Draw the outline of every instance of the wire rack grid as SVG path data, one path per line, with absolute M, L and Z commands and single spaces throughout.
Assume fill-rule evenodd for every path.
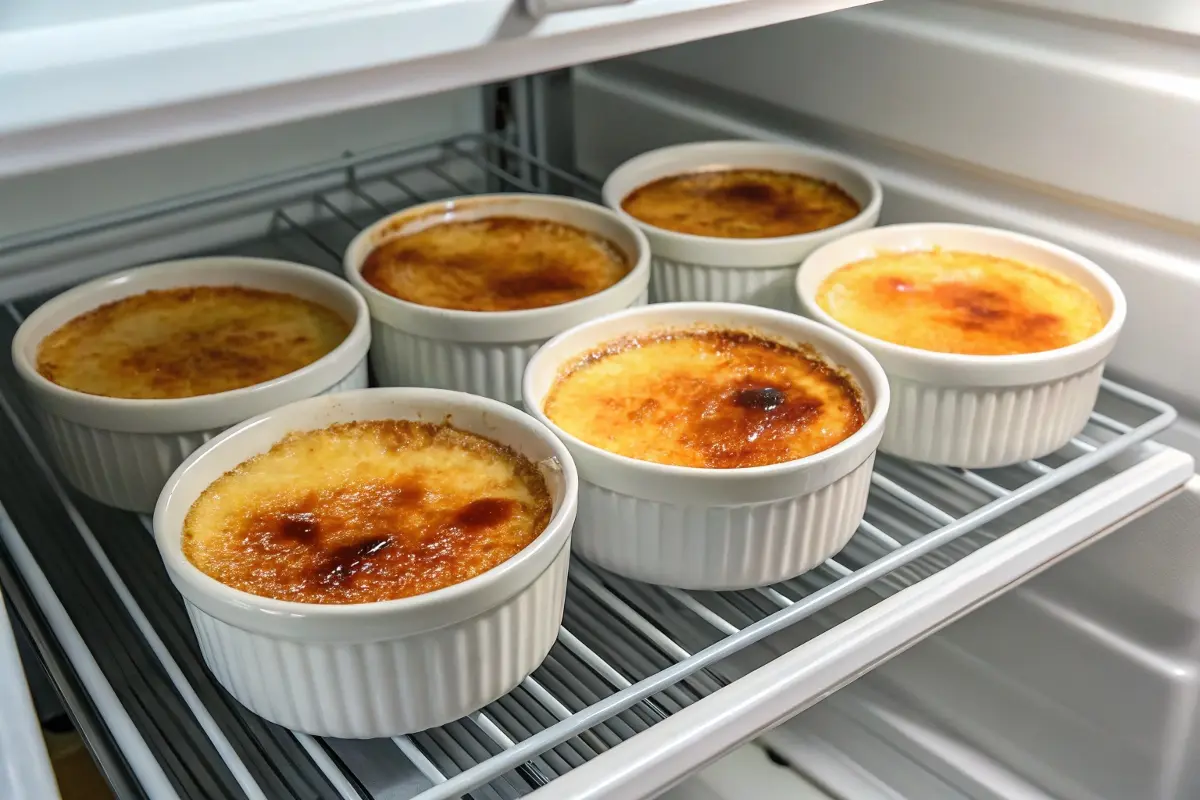
M 62 641 L 70 631 L 89 693 L 105 697 L 103 721 L 139 785 L 151 796 L 398 798 L 515 798 L 528 794 L 730 684 L 752 665 L 831 624 L 821 613 L 853 595 L 888 596 L 938 572 L 1047 510 L 1049 492 L 1076 494 L 1111 473 L 1106 463 L 1170 425 L 1175 411 L 1156 399 L 1106 380 L 1103 391 L 1117 413 L 1094 413 L 1086 430 L 1058 454 L 1003 470 L 986 472 L 930 467 L 879 457 L 865 518 L 852 542 L 839 554 L 800 578 L 757 590 L 715 593 L 647 586 L 609 575 L 577 559 L 572 562 L 563 625 L 547 661 L 514 692 L 478 712 L 441 728 L 382 742 L 327 741 L 284 731 L 249 715 L 218 688 L 204 669 L 187 621 L 146 535 L 148 520 L 99 506 L 67 489 L 42 452 L 33 418 L 10 370 L 0 375 L 1 443 L 27 455 L 27 467 L 0 466 L 0 538 L 5 548 L 5 590 L 33 597 Z M 343 250 L 357 231 L 383 214 L 426 200 L 485 191 L 540 192 L 552 186 L 587 199 L 598 199 L 593 182 L 523 153 L 497 137 L 472 135 L 418 148 L 375 154 L 0 244 L 0 256 L 72 247 L 92 252 L 99 236 L 112 256 L 181 250 L 176 229 L 258 231 L 258 235 L 222 251 L 291 257 L 338 273 Z M 9 335 L 42 296 L 7 303 Z M 66 554 L 87 553 L 91 562 L 64 564 Z

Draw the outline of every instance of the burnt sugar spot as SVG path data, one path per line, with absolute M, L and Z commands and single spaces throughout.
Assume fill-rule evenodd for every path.
M 779 388 L 751 378 L 731 387 L 717 390 L 722 401 L 716 404 L 721 410 L 716 413 L 704 413 L 700 407 L 688 411 L 692 421 L 691 430 L 686 437 L 690 445 L 701 452 L 706 466 L 713 468 L 731 468 L 778 462 L 785 459 L 791 444 L 790 440 L 815 420 L 824 407 L 822 401 L 793 386 Z M 702 406 L 712 406 L 700 398 Z
M 518 504 L 514 500 L 502 498 L 483 498 L 472 502 L 457 511 L 454 516 L 453 525 L 458 528 L 469 530 L 495 526 L 505 523 L 513 517 L 517 510 Z
M 628 416 L 632 421 L 639 422 L 646 419 L 656 413 L 661 407 L 660 401 L 654 398 L 647 398 L 639 401 L 635 407 L 630 411 Z
M 491 291 L 500 297 L 509 298 L 519 298 L 535 295 L 576 292 L 584 288 L 582 282 L 565 265 L 553 265 L 539 272 L 517 276 L 500 278 L 490 282 Z
M 369 482 L 312 494 L 280 510 L 261 512 L 248 521 L 244 544 L 264 565 L 272 563 L 292 576 L 297 594 L 319 602 L 344 602 L 394 592 L 398 597 L 420 592 L 414 590 L 459 575 L 459 581 L 478 570 L 478 552 L 492 552 L 485 540 L 517 517 L 523 506 L 516 500 L 486 496 L 457 507 L 445 508 L 442 492 L 428 490 L 421 482 L 407 477 L 395 482 Z
M 733 396 L 734 405 L 748 409 L 757 409 L 763 411 L 772 411 L 785 403 L 787 398 L 782 390 L 772 387 L 764 387 L 739 389 Z
M 342 541 L 346 532 L 358 532 L 370 536 L 386 534 L 394 530 L 399 519 L 420 507 L 425 498 L 425 488 L 414 480 L 402 480 L 394 483 L 368 483 L 344 487 L 328 492 L 312 492 L 282 508 L 262 510 L 247 520 L 247 530 L 265 551 L 276 551 L 281 548 L 314 554 L 327 552 L 336 547 L 330 541 Z
M 362 487 L 356 494 L 358 501 L 373 508 L 380 514 L 387 514 L 394 510 L 411 509 L 419 506 L 427 499 L 427 490 L 418 480 L 403 479 L 395 482 L 375 484 Z
M 395 481 L 369 482 L 339 487 L 331 491 L 310 493 L 282 510 L 262 513 L 251 526 L 258 529 L 260 546 L 264 553 L 287 552 L 301 564 L 304 584 L 322 593 L 339 592 L 353 586 L 357 577 L 382 565 L 391 557 L 402 560 L 418 557 L 429 540 L 429 511 L 426 506 L 427 490 L 419 480 L 405 477 Z
M 980 329 L 997 323 L 1009 316 L 1012 311 L 1010 299 L 1002 292 L 966 283 L 954 282 L 943 282 L 935 285 L 932 290 L 933 298 L 937 304 L 955 314 L 960 325 L 967 329 Z
M 1060 317 L 1052 314 L 1044 313 L 1036 313 L 1026 316 L 1024 324 L 1031 332 L 1044 332 L 1053 329 L 1058 329 L 1062 324 L 1064 320 Z
M 752 179 L 745 179 L 734 183 L 720 186 L 711 192 L 711 197 L 716 201 L 745 209 L 747 212 L 777 221 L 797 220 L 810 211 L 803 203 L 798 203 L 787 193 L 765 182 Z
M 310 512 L 286 512 L 279 517 L 278 537 L 283 540 L 306 544 L 314 544 L 318 539 L 320 532 L 320 525 L 316 515 Z
M 712 192 L 715 197 L 726 200 L 754 204 L 764 204 L 776 202 L 779 194 L 774 188 L 760 181 L 750 180 L 743 180 L 727 185 L 720 186 Z
M 943 310 L 945 322 L 972 336 L 985 337 L 1003 343 L 1020 343 L 1019 351 L 1034 352 L 1058 347 L 1064 345 L 1064 320 L 1059 316 L 1034 310 L 1020 289 L 1001 283 L 993 285 L 975 285 L 967 283 L 946 282 L 935 285 L 931 290 L 933 301 Z M 1013 349 L 1011 344 L 995 347 L 1000 353 Z
M 390 537 L 378 536 L 363 541 L 334 548 L 315 564 L 313 571 L 316 582 L 323 587 L 330 588 L 342 587 L 353 581 L 355 577 L 369 566 L 373 558 L 388 548 L 392 541 Z

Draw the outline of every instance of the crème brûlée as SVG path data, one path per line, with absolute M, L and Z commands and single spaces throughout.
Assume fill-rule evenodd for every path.
M 1096 296 L 1076 281 L 1053 270 L 1007 258 L 969 252 L 936 249 L 886 253 L 841 267 L 824 279 L 817 292 L 816 303 L 838 321 L 865 334 L 897 344 L 938 352 L 974 355 L 1010 355 L 1050 351 L 1083 341 L 1101 330 L 1106 320 Z
M 497 216 L 482 219 L 439 223 L 383 242 L 369 254 L 362 268 L 362 278 L 377 290 L 406 301 L 438 308 L 487 312 L 532 309 L 562 304 L 601 292 L 620 281 L 631 271 L 632 263 L 614 243 L 586 230 L 555 221 L 509 216 Z
M 806 347 L 789 345 L 743 331 L 699 328 L 643 334 L 614 341 L 589 353 L 567 367 L 550 390 L 542 407 L 546 416 L 566 432 L 591 445 L 627 457 L 676 466 L 724 469 L 767 465 L 798 459 L 825 450 L 850 436 L 864 424 L 864 406 L 855 381 Z
M 94 395 L 132 399 L 166 399 L 192 397 L 243 388 L 288 374 L 325 356 L 345 340 L 352 326 L 337 313 L 320 304 L 285 293 L 234 286 L 198 286 L 145 292 L 109 303 L 72 319 L 42 340 L 37 353 L 37 371 L 45 378 L 68 389 Z
M 536 539 L 550 521 L 553 505 L 545 480 L 534 463 L 504 445 L 450 425 L 398 420 L 340 423 L 321 430 L 296 433 L 214 481 L 191 506 L 184 523 L 182 546 L 185 557 L 204 573 L 233 588 L 264 597 L 304 603 L 368 603 L 415 596 L 465 581 L 506 561 Z
M 861 212 L 861 204 L 836 184 L 802 174 L 759 169 L 727 169 L 695 172 L 661 178 L 636 189 L 622 200 L 621 207 L 626 213 L 643 222 L 666 230 L 693 235 L 724 238 L 770 238 L 804 234 L 832 227 L 852 219 Z

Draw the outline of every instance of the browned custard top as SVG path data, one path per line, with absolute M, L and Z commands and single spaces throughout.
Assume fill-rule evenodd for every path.
M 937 249 L 884 253 L 843 267 L 830 274 L 818 288 L 816 302 L 835 319 L 864 333 L 894 343 L 932 351 L 973 355 L 1009 355 L 1048 351 L 1080 342 L 1100 331 L 1106 321 L 1096 297 L 1078 282 L 1057 272 L 1015 260 L 978 253 Z
M 805 347 L 790 346 L 743 331 L 699 329 L 650 333 L 617 340 L 588 354 L 567 368 L 551 389 L 544 404 L 545 414 L 565 431 L 590 444 L 621 455 L 669 465 L 725 469 L 773 464 L 801 458 L 827 449 L 857 431 L 864 423 L 863 403 L 853 380 Z
M 553 501 L 537 465 L 506 446 L 447 424 L 387 420 L 338 424 L 322 430 L 294 434 L 216 480 L 196 499 L 185 520 L 182 544 L 184 555 L 203 572 L 231 587 L 265 597 L 305 603 L 367 603 L 414 596 L 462 582 L 506 561 L 536 539 L 550 521 Z
M 145 292 L 110 303 L 76 317 L 46 337 L 38 347 L 37 368 L 42 377 L 75 391 L 117 398 L 156 399 L 192 397 L 237 389 L 272 380 L 312 363 L 335 349 L 348 335 L 351 325 L 330 308 L 289 294 L 232 286 L 202 286 Z
M 625 277 L 633 266 L 615 243 L 582 229 L 553 221 L 499 215 L 479 220 L 445 222 L 385 241 L 369 254 L 362 269 L 363 279 L 382 292 L 407 301 L 433 307 L 474 311 L 509 311 L 544 307 L 570 302 L 605 290 Z
M 770 238 L 810 233 L 846 222 L 861 213 L 861 205 L 840 187 L 832 183 L 802 174 L 759 169 L 728 169 L 696 172 L 660 178 L 635 190 L 622 201 L 622 210 L 641 221 L 667 230 L 694 235 L 727 238 Z

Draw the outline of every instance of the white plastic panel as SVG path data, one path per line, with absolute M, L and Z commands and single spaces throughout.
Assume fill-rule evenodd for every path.
M 107 2 L 100 16 L 83 4 L 53 3 L 39 14 L 40 0 L 8 3 L 0 27 L 0 176 L 29 172 L 417 96 L 561 67 L 845 8 L 870 0 L 645 0 L 530 18 L 514 0 L 247 0 L 240 2 L 130 2 L 127 7 Z
M 1049 800 L 1053 798 L 922 715 L 874 688 L 875 680 L 869 675 L 763 737 L 764 743 L 796 769 L 820 783 L 833 796 L 858 800 L 907 800 L 911 798 L 949 800 Z
M 1079 23 L 1085 24 L 1089 21 L 1126 23 L 1157 30 L 1195 35 L 1200 34 L 1200 6 L 1189 0 L 1098 0 L 981 0 L 990 6 L 1016 5 L 1060 15 L 1076 17 Z M 980 0 L 956 0 L 963 3 L 980 2 Z
M 757 800 L 835 800 L 786 766 L 773 763 L 758 745 L 748 745 L 735 751 L 696 775 L 661 795 L 662 800 L 744 800 L 751 797 Z

